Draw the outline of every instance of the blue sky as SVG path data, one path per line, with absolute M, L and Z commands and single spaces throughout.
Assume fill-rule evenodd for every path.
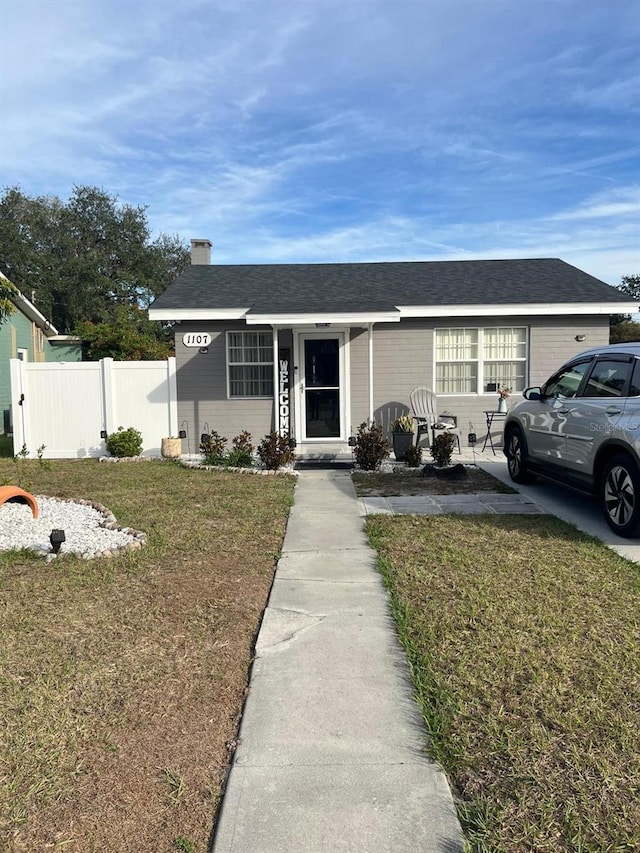
M 67 198 L 74 183 L 100 186 L 127 202 L 146 205 L 152 230 L 212 239 L 215 263 L 357 261 L 558 256 L 611 283 L 640 272 L 640 8 L 638 0 L 295 0 L 172 0 L 57 0 L 21 0 L 0 10 L 0 82 L 1 92 L 0 185 L 20 185 L 28 195 L 53 194 Z

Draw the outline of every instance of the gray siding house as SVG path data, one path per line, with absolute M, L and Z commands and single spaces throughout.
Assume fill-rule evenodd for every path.
M 11 401 L 10 359 L 16 359 L 32 362 L 58 362 L 63 361 L 74 362 L 82 360 L 82 343 L 79 337 L 68 335 L 61 335 L 51 323 L 26 296 L 17 289 L 10 297 L 14 309 L 0 326 L 0 434 L 13 432 Z M 0 281 L 11 283 L 4 274 L 0 271 Z
M 188 433 L 191 451 L 197 447 L 201 433 L 215 430 L 229 438 L 246 429 L 257 439 L 274 429 L 297 440 L 298 453 L 307 456 L 348 452 L 348 440 L 362 421 L 375 420 L 388 429 L 393 418 L 409 411 L 409 395 L 414 386 L 428 386 L 437 392 L 440 413 L 455 414 L 464 440 L 469 432 L 484 435 L 487 412 L 497 409 L 497 388 L 504 385 L 513 391 L 509 403 L 518 400 L 524 387 L 542 382 L 571 355 L 609 340 L 609 315 L 639 310 L 626 294 L 558 259 L 256 265 L 211 265 L 209 240 L 192 240 L 192 265 L 149 307 L 150 320 L 174 321 L 179 419 Z

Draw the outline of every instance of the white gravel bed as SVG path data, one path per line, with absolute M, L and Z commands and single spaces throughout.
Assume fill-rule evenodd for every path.
M 0 505 L 0 550 L 31 549 L 44 555 L 52 555 L 52 547 L 49 539 L 52 529 L 64 529 L 66 539 L 61 545 L 60 554 L 76 553 L 87 559 L 100 556 L 111 556 L 113 552 L 123 548 L 139 548 L 146 540 L 145 535 L 130 528 L 119 528 L 111 512 L 88 501 L 68 501 L 42 496 L 35 496 L 39 507 L 39 517 L 34 519 L 30 507 L 26 504 L 11 501 Z

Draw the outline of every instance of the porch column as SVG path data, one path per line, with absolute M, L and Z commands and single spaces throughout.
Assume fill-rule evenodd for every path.
M 369 421 L 373 422 L 373 323 L 368 323 L 368 356 L 369 378 Z
M 280 434 L 279 379 L 279 342 L 278 327 L 273 325 L 273 378 L 274 400 L 274 429 L 277 434 Z

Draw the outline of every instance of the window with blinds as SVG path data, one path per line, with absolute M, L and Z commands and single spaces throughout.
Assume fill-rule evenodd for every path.
M 460 327 L 435 329 L 435 350 L 436 394 L 470 394 L 495 392 L 499 387 L 507 387 L 516 393 L 524 390 L 527 373 L 527 327 L 497 327 L 475 328 Z
M 239 332 L 227 332 L 227 357 L 229 397 L 273 397 L 273 340 L 271 332 Z

